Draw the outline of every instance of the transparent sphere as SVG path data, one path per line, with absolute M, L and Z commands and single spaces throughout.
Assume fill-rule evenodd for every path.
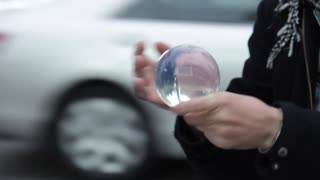
M 218 91 L 219 86 L 220 82 L 220 74 L 218 66 L 214 58 L 205 50 L 199 47 L 188 45 L 181 45 L 172 48 L 168 50 L 161 55 L 155 71 L 155 85 L 158 93 L 161 98 L 166 104 L 170 106 L 174 106 L 181 102 L 187 101 L 195 97 L 204 96 L 214 92 Z

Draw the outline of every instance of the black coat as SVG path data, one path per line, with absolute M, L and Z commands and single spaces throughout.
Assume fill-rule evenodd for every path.
M 288 12 L 285 11 L 277 15 L 274 10 L 279 0 L 263 0 L 258 7 L 258 16 L 256 20 L 253 33 L 248 42 L 250 57 L 245 63 L 242 77 L 233 79 L 228 87 L 228 91 L 254 96 L 271 105 L 281 107 L 283 111 L 283 126 L 282 131 L 276 143 L 271 150 L 266 154 L 262 154 L 255 150 L 223 150 L 216 147 L 206 139 L 200 136 L 179 117 L 176 124 L 175 136 L 183 148 L 186 154 L 188 159 L 196 174 L 200 179 L 213 180 L 233 180 L 237 179 L 254 180 L 266 179 L 270 180 L 291 179 L 320 179 L 320 113 L 313 109 L 314 90 L 317 79 L 318 56 L 319 46 L 318 44 L 320 31 L 315 19 L 310 8 L 306 6 L 301 6 L 301 31 L 303 31 L 303 42 L 295 44 L 294 53 L 292 57 L 288 58 L 288 49 L 284 50 L 275 60 L 273 69 L 266 69 L 266 62 L 272 47 L 276 41 L 276 34 L 286 21 Z

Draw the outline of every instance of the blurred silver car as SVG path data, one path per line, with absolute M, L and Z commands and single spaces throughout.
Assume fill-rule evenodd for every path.
M 156 157 L 184 159 L 184 154 L 173 136 L 175 114 L 138 99 L 134 96 L 132 83 L 134 66 L 133 61 L 134 44 L 143 39 L 149 45 L 158 40 L 170 43 L 170 45 L 189 44 L 200 46 L 209 51 L 217 61 L 221 72 L 221 91 L 225 90 L 231 78 L 241 75 L 243 62 L 248 56 L 247 41 L 252 31 L 252 23 L 254 19 L 258 0 L 173 0 L 58 0 L 1 17 L 0 28 L 0 133 L 10 137 L 16 137 L 20 140 L 32 144 L 32 148 L 47 148 L 66 168 L 77 174 L 105 180 L 114 179 L 134 178 L 141 174 L 146 166 Z M 150 46 L 146 53 L 155 60 L 159 57 Z

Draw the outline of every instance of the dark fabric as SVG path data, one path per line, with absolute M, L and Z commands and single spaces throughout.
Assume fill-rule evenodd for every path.
M 255 150 L 243 150 L 243 151 L 219 149 L 185 123 L 182 117 L 178 117 L 175 130 L 175 136 L 180 143 L 186 154 L 189 161 L 195 172 L 201 179 L 208 180 L 232 180 L 236 179 L 257 180 L 265 179 L 269 180 L 292 179 L 320 179 L 319 167 L 320 157 L 320 112 L 312 110 L 313 102 L 309 101 L 314 98 L 314 92 L 317 74 L 318 54 L 319 44 L 319 28 L 311 10 L 305 6 L 301 6 L 302 23 L 304 40 L 295 46 L 293 57 L 288 58 L 287 51 L 282 51 L 280 55 L 275 60 L 273 69 L 266 69 L 266 62 L 271 49 L 276 40 L 276 33 L 283 25 L 287 18 L 285 11 L 280 14 L 275 14 L 273 10 L 277 6 L 278 0 L 263 0 L 258 7 L 258 16 L 255 24 L 253 33 L 248 42 L 250 57 L 245 63 L 242 77 L 233 79 L 230 84 L 227 90 L 231 92 L 255 96 L 268 104 L 282 108 L 284 117 L 283 122 L 283 129 L 276 143 L 270 151 L 266 154 L 262 154 Z M 310 94 L 307 71 L 307 67 L 309 71 L 312 95 Z M 288 150 L 285 156 L 281 155 L 281 149 Z

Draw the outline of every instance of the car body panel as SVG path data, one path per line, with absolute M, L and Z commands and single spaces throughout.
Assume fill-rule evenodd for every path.
M 141 40 L 146 42 L 148 48 L 146 53 L 156 61 L 159 55 L 152 48 L 152 43 L 159 41 L 168 42 L 172 46 L 183 44 L 190 44 L 202 47 L 211 53 L 219 65 L 221 76 L 221 85 L 220 90 L 224 91 L 231 79 L 241 75 L 243 63 L 248 58 L 247 41 L 252 31 L 252 23 L 216 23 L 177 21 L 108 18 L 107 13 L 99 12 L 105 7 L 114 11 L 123 4 L 131 4 L 133 0 L 110 1 L 104 0 L 96 0 L 89 5 L 91 1 L 76 1 L 70 0 L 39 8 L 6 16 L 0 24 L 0 33 L 8 33 L 9 39 L 1 43 L 0 56 L 0 82 L 2 87 L 0 93 L 0 119 L 8 124 L 5 131 L 13 136 L 32 141 L 45 141 L 43 134 L 47 133 L 45 129 L 55 107 L 56 102 L 60 100 L 60 95 L 77 83 L 89 80 L 96 79 L 114 82 L 127 89 L 133 94 L 134 45 Z M 183 156 L 181 149 L 173 136 L 173 130 L 176 115 L 146 102 L 141 102 L 150 116 L 157 153 L 162 156 L 179 157 Z M 117 4 L 114 9 L 107 5 L 112 2 Z M 77 8 L 70 10 L 77 3 Z

